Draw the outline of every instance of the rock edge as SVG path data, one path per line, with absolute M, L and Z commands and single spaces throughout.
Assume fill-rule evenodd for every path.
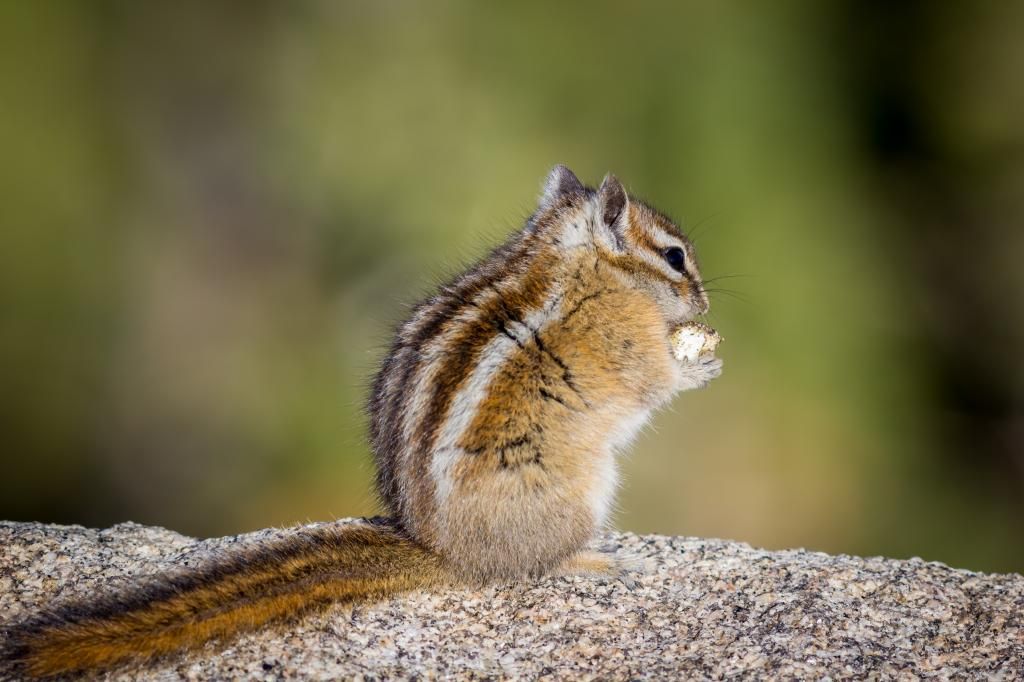
M 837 556 L 799 550 L 769 552 L 733 542 L 609 532 L 595 546 L 632 561 L 636 568 L 625 580 L 579 577 L 554 577 L 532 582 L 439 593 L 415 592 L 374 604 L 338 608 L 142 669 L 120 669 L 104 679 L 190 680 L 194 679 L 509 678 L 579 679 L 768 677 L 801 678 L 1013 678 L 1024 674 L 1024 576 L 973 573 L 932 562 Z M 0 646 L 7 626 L 47 604 L 131 584 L 133 577 L 189 567 L 233 546 L 288 534 L 289 529 L 269 529 L 238 536 L 198 541 L 164 529 L 124 523 L 105 530 L 0 521 Z

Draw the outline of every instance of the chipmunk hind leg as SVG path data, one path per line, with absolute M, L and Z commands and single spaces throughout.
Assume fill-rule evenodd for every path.
M 551 575 L 560 576 L 614 577 L 618 575 L 622 569 L 615 557 L 601 552 L 593 551 L 581 551 L 574 554 L 560 564 L 557 568 L 552 571 Z
M 573 577 L 577 576 L 591 578 L 613 578 L 621 582 L 629 589 L 634 589 L 636 585 L 635 577 L 643 572 L 643 562 L 638 557 L 628 556 L 616 556 L 603 552 L 585 550 L 576 553 L 561 563 L 550 575 L 555 576 Z

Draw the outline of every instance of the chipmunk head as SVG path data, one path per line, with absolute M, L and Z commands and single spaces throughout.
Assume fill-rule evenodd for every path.
M 564 249 L 582 248 L 595 250 L 600 259 L 611 265 L 634 287 L 644 291 L 655 300 L 670 326 L 690 320 L 695 316 L 707 312 L 709 305 L 696 260 L 693 245 L 671 220 L 656 210 L 628 195 L 620 181 L 612 174 L 607 174 L 598 189 L 585 187 L 571 170 L 559 164 L 553 168 L 545 181 L 537 212 L 529 225 L 545 237 L 553 248 Z

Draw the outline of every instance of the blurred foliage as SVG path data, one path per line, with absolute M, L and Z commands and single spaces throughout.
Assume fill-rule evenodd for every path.
M 393 325 L 416 298 L 520 225 L 549 166 L 562 161 L 593 183 L 610 169 L 695 234 L 706 277 L 719 276 L 711 320 L 725 335 L 726 375 L 707 390 L 682 395 L 626 458 L 617 525 L 635 531 L 731 537 L 766 546 L 807 546 L 834 552 L 919 556 L 984 570 L 1024 570 L 1024 88 L 1024 6 L 1011 3 L 610 3 L 324 2 L 11 2 L 0 5 L 0 407 L 4 439 L 0 517 L 102 525 L 129 519 L 202 535 L 375 511 L 361 406 L 365 388 Z

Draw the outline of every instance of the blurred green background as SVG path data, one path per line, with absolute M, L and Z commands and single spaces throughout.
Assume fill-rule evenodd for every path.
M 980 570 L 1024 569 L 1024 4 L 989 1 L 967 4 L 855 2 L 718 3 L 186 2 L 21 2 L 0 3 L 0 417 L 0 518 L 106 525 L 129 519 L 203 536 L 375 511 L 362 409 L 366 387 L 395 322 L 436 282 L 499 241 L 532 210 L 541 179 L 553 163 L 564 162 L 593 184 L 609 169 L 695 234 L 705 276 L 735 275 L 713 299 L 711 322 L 725 334 L 726 375 L 705 391 L 684 394 L 653 422 L 626 460 L 616 525 L 633 531 L 728 537 L 770 547 L 805 546 L 832 552 L 918 556 Z

